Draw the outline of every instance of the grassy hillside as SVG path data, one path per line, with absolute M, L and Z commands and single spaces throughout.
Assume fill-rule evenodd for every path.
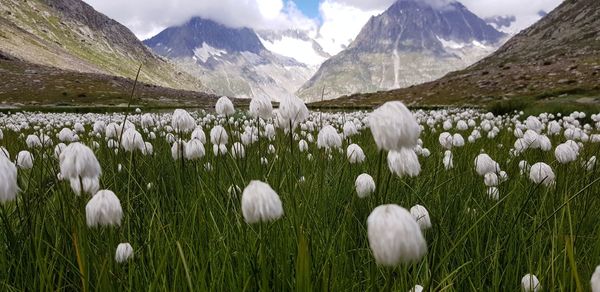
M 98 73 L 123 77 L 133 77 L 139 65 L 144 64 L 140 79 L 144 82 L 161 86 L 189 90 L 202 90 L 203 88 L 198 80 L 181 71 L 172 64 L 150 52 L 126 27 L 96 11 L 91 7 L 79 0 L 34 0 L 30 1 L 12 0 L 5 0 L 0 3 L 0 51 L 32 63 L 87 73 Z
M 122 106 L 128 104 L 134 81 L 126 78 L 94 73 L 84 73 L 29 63 L 0 54 L 0 74 L 3 80 L 0 84 L 0 107 L 10 107 L 14 106 L 25 107 L 52 106 L 90 106 L 99 107 L 103 106 L 110 107 Z M 181 106 L 208 107 L 214 106 L 217 96 L 204 93 L 171 89 L 145 83 L 139 83 L 136 89 L 134 104 L 146 106 Z

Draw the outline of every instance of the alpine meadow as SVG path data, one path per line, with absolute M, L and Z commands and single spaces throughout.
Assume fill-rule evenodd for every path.
M 2 273 L 7 288 L 41 290 L 211 290 L 243 291 L 322 290 L 372 290 L 417 291 L 421 289 L 462 291 L 484 286 L 494 290 L 539 286 L 525 290 L 580 290 L 598 287 L 598 228 L 600 179 L 596 158 L 600 149 L 600 116 L 577 112 L 567 115 L 542 114 L 529 117 L 517 112 L 499 116 L 475 110 L 418 110 L 413 114 L 400 102 L 390 102 L 373 112 L 310 112 L 299 99 L 284 100 L 273 116 L 270 101 L 253 99 L 249 111 L 235 111 L 229 98 L 220 98 L 215 112 L 176 110 L 172 113 L 144 113 L 140 110 L 127 114 L 60 114 L 27 112 L 2 115 L 1 193 Z
M 405 0 L 0 0 L 0 291 L 141 291 L 308 292 L 312 291 L 487 292 L 600 291 L 600 27 L 600 0 Z

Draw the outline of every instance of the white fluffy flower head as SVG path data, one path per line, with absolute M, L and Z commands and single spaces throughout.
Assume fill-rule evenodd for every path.
M 484 153 L 482 153 L 477 156 L 475 160 L 475 168 L 477 173 L 481 176 L 483 176 L 488 173 L 492 172 L 496 173 L 500 171 L 500 167 L 498 163 L 493 160 L 490 156 Z
M 600 265 L 598 266 L 597 266 L 593 274 L 590 281 L 592 292 L 600 292 Z
M 318 134 L 317 141 L 317 145 L 319 149 L 323 148 L 328 150 L 334 148 L 340 148 L 342 144 L 342 140 L 341 136 L 337 133 L 336 129 L 330 125 L 327 125 L 320 130 Z
M 538 162 L 531 166 L 529 172 L 529 177 L 532 182 L 536 184 L 541 184 L 547 187 L 554 185 L 555 181 L 555 175 L 551 167 L 547 164 L 542 162 Z
M 379 149 L 383 149 L 389 151 L 395 150 L 397 151 L 404 147 L 407 148 L 412 148 L 417 145 L 417 141 L 420 135 L 421 129 L 414 116 L 403 103 L 396 101 L 392 101 L 384 104 L 369 115 L 369 124 L 374 139 Z
M 419 175 L 421 168 L 417 155 L 414 150 L 406 148 L 402 148 L 398 151 L 390 151 L 387 156 L 388 166 L 391 172 L 401 177 L 407 176 L 410 177 L 415 177 Z
M 428 210 L 423 206 L 419 205 L 414 205 L 410 210 L 411 214 L 418 224 L 422 231 L 424 231 L 432 227 L 431 221 Z
M 119 263 L 123 263 L 127 261 L 128 260 L 133 258 L 134 252 L 132 246 L 128 243 L 120 243 L 117 247 L 115 255 L 115 261 Z
M 226 145 L 228 142 L 228 135 L 226 131 L 222 126 L 218 125 L 214 127 L 213 127 L 210 132 L 211 143 L 217 145 L 222 144 Z
M 296 97 L 286 97 L 281 99 L 277 115 L 278 127 L 289 130 L 291 125 L 291 130 L 294 130 L 298 125 L 300 123 L 307 119 L 309 115 L 308 109 L 303 101 Z
M 86 222 L 89 227 L 103 226 L 120 225 L 123 214 L 119 199 L 111 190 L 100 190 L 89 201 L 86 206 Z
M 18 153 L 17 158 L 17 166 L 21 169 L 29 169 L 33 168 L 33 163 L 34 159 L 32 154 L 28 151 L 24 150 Z
M 391 204 L 378 206 L 372 211 L 367 220 L 367 225 L 369 245 L 378 264 L 386 266 L 395 266 L 402 263 L 407 263 L 419 261 L 424 256 L 427 251 L 427 245 L 418 224 L 414 219 L 410 212 L 399 206 Z
M 17 182 L 17 169 L 15 165 L 6 157 L 4 155 L 0 155 L 0 203 L 5 203 L 5 202 L 14 200 L 19 190 Z
M 215 107 L 215 111 L 216 111 L 218 115 L 226 116 L 230 116 L 234 114 L 235 112 L 234 106 L 232 102 L 228 97 L 224 96 L 221 96 L 217 101 Z
M 369 174 L 363 173 L 356 178 L 355 185 L 356 191 L 359 198 L 364 198 L 370 195 L 375 192 L 376 186 L 374 180 Z
M 350 144 L 352 145 L 349 145 L 346 152 L 348 160 L 351 164 L 360 163 L 364 162 L 365 158 L 365 155 L 362 149 L 359 145 L 355 144 Z
M 102 173 L 99 162 L 91 149 L 83 144 L 76 142 L 68 145 L 62 152 L 59 157 L 61 175 L 64 179 L 68 179 L 74 192 L 79 195 L 82 190 L 87 193 L 91 194 L 95 194 L 99 187 L 99 178 Z
M 197 160 L 203 158 L 205 155 L 205 150 L 204 146 L 200 140 L 196 139 L 191 139 L 193 140 L 188 141 L 185 145 L 184 155 L 186 160 Z
M 526 274 L 522 279 L 521 282 L 521 286 L 524 292 L 536 292 L 541 291 L 541 287 L 540 283 L 538 279 L 535 275 L 530 274 Z
M 254 180 L 249 183 L 249 185 L 243 190 L 241 204 L 243 216 L 246 222 L 250 224 L 261 222 L 266 222 L 275 220 L 283 216 L 284 211 L 283 210 L 282 203 L 277 193 L 266 183 Z
M 249 108 L 249 112 L 252 117 L 259 117 L 265 120 L 272 118 L 273 112 L 273 107 L 270 98 L 266 96 L 261 95 L 253 98 L 250 102 Z
M 171 125 L 173 129 L 177 132 L 182 132 L 186 133 L 192 131 L 196 126 L 195 121 L 191 115 L 185 110 L 181 109 L 176 109 L 173 114 L 172 116 Z

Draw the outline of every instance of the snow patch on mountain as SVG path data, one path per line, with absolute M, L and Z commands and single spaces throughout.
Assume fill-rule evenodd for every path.
M 194 56 L 195 60 L 198 60 L 203 62 L 207 62 L 209 58 L 214 57 L 220 57 L 227 54 L 227 52 L 228 51 L 215 48 L 203 42 L 201 47 L 197 47 L 194 51 Z
M 479 48 L 486 51 L 491 49 L 494 50 L 495 46 L 487 46 L 483 43 L 476 40 L 473 40 L 469 43 L 458 42 L 453 40 L 446 40 L 438 36 L 435 37 L 441 42 L 441 43 L 444 48 L 452 50 L 458 50 L 471 47 L 474 48 Z
M 292 58 L 300 62 L 316 68 L 328 58 L 318 53 L 313 49 L 313 42 L 291 37 L 284 36 L 280 39 L 271 41 L 263 39 L 261 36 L 260 39 L 264 46 L 270 51 L 280 55 Z

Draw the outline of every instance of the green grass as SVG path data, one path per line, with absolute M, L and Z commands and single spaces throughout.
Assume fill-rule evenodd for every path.
M 600 95 L 582 95 L 584 96 L 574 95 L 576 96 L 562 97 L 563 98 L 558 97 L 550 100 L 542 100 L 536 97 L 522 97 L 493 102 L 483 108 L 497 115 L 511 114 L 515 111 L 523 111 L 525 115 L 538 115 L 542 113 L 569 113 L 575 111 L 585 112 L 588 116 L 600 112 L 600 106 L 597 102 L 588 104 L 576 102 L 578 98 L 587 97 L 597 98 Z
M 378 154 L 369 130 L 351 139 L 365 150 L 367 161 L 361 165 L 350 165 L 343 154 L 334 151 L 331 160 L 311 143 L 312 161 L 294 145 L 294 152 L 290 152 L 289 137 L 279 130 L 274 144 L 277 155 L 264 154 L 268 143 L 264 140 L 246 148 L 246 159 L 213 158 L 212 145 L 206 144 L 207 156 L 199 162 L 172 161 L 169 143 L 160 137 L 153 141 L 156 155 L 148 157 L 107 149 L 104 140 L 81 135 L 83 142 L 100 141 L 101 147 L 95 151 L 102 166 L 101 188 L 113 190 L 121 200 L 124 216 L 121 227 L 90 229 L 85 225 L 85 206 L 90 196 L 75 196 L 66 182 L 57 181 L 58 162 L 52 158 L 52 149 L 34 150 L 35 164 L 33 170 L 19 171 L 19 200 L 0 206 L 0 284 L 5 291 L 22 290 L 37 291 L 58 290 L 109 291 L 291 291 L 378 291 L 391 282 L 393 291 L 407 291 L 417 283 L 437 291 L 518 291 L 522 275 L 532 273 L 538 276 L 545 291 L 589 291 L 590 274 L 600 262 L 600 234 L 599 169 L 586 173 L 577 161 L 568 165 L 557 164 L 551 151 L 529 150 L 520 158 L 510 160 L 508 150 L 516 138 L 506 129 L 494 140 L 484 138 L 453 151 L 455 169 L 446 172 L 442 164 L 443 151 L 437 141 L 439 133 L 423 132 L 422 139 L 433 155 L 421 159 L 422 173 L 417 178 L 398 178 L 383 170 L 378 195 L 359 200 L 354 191 L 354 179 L 363 172 L 376 176 Z M 429 210 L 434 227 L 425 233 L 429 252 L 420 263 L 391 269 L 377 267 L 367 241 L 366 220 L 372 209 L 388 202 L 408 208 L 419 203 Z M 227 192 L 231 185 L 245 187 L 252 178 L 267 181 L 282 199 L 285 215 L 278 221 L 260 225 L 247 225 L 241 216 L 240 194 Z M 500 185 L 500 201 L 487 199 L 483 178 L 473 171 L 473 161 L 482 148 L 510 175 L 509 181 Z M 557 185 L 553 190 L 538 186 L 519 174 L 518 163 L 521 159 L 534 163 L 542 160 L 551 165 L 557 176 Z M 114 261 L 115 249 L 120 242 L 130 242 L 136 252 L 133 261 L 121 266 Z M 0 143 L 14 155 L 26 147 L 24 140 L 16 133 L 4 129 L 5 138 Z M 589 144 L 581 151 L 581 160 L 600 153 L 598 145 Z M 264 168 L 260 163 L 261 154 L 268 158 L 270 164 Z M 203 168 L 206 161 L 215 167 L 210 173 Z M 558 137 L 552 137 L 554 147 L 563 140 Z M 122 164 L 124 170 L 117 172 L 117 164 Z

